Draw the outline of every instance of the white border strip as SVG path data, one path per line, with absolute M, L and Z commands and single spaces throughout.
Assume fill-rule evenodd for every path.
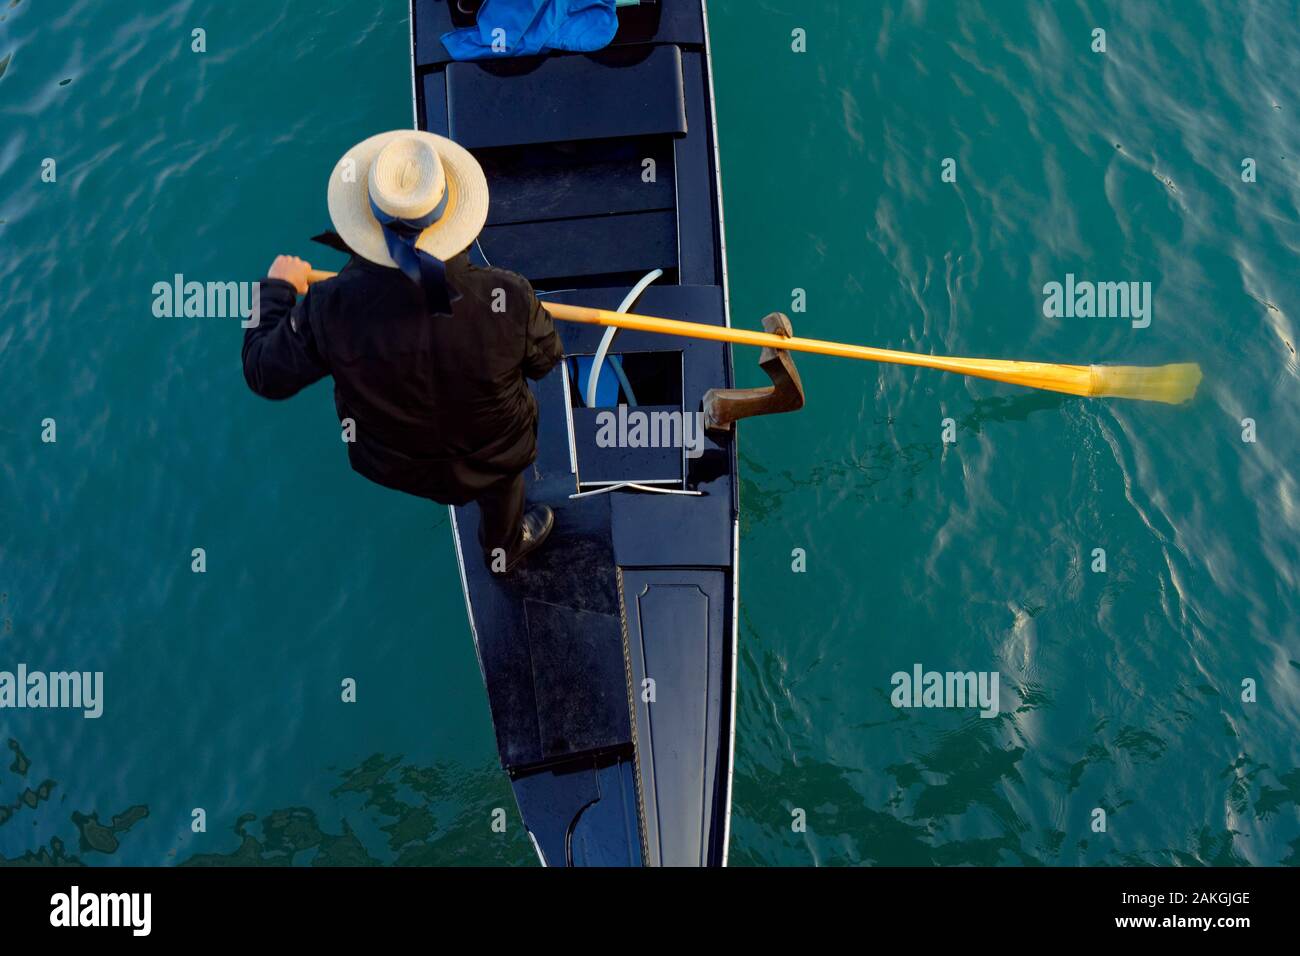
M 544 868 L 549 866 L 538 842 L 532 831 L 525 829 L 541 864 Z
M 738 656 L 738 615 L 740 600 L 739 550 L 740 544 L 738 513 L 733 522 L 732 597 L 731 645 L 732 667 L 729 748 L 722 860 L 722 866 L 728 865 L 732 804 L 732 790 L 735 765 L 736 719 Z M 727 328 L 731 327 L 720 153 L 717 130 L 717 116 L 707 8 L 707 0 L 701 0 L 701 8 L 704 22 L 705 62 L 707 72 L 713 141 L 714 161 L 724 304 L 724 318 Z M 733 429 L 733 452 L 738 463 L 738 429 Z M 739 477 L 738 465 L 734 472 Z
M 572 412 L 572 403 L 570 391 L 570 380 L 567 368 L 567 364 L 570 356 L 565 355 L 561 361 L 562 375 L 568 444 L 571 473 L 576 476 L 577 470 L 576 442 Z
M 726 806 L 725 810 L 722 866 L 727 866 L 731 824 L 732 802 L 732 791 L 735 767 L 736 719 L 737 697 L 739 584 L 739 549 L 740 541 L 738 515 L 733 524 L 733 554 L 732 561 L 733 583 L 732 596 L 731 649 L 732 653 L 729 752 L 726 792 Z
M 448 507 L 463 593 L 465 599 L 467 614 L 476 652 L 476 659 L 479 665 L 482 678 L 486 688 L 486 678 L 479 650 L 479 643 L 467 579 L 464 556 L 461 546 L 461 542 L 454 505 Z

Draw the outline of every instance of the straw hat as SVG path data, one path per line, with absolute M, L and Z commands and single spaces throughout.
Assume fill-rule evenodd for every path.
M 371 203 L 390 216 L 416 221 L 437 211 L 445 198 L 445 209 L 418 236 L 416 248 L 444 261 L 465 250 L 478 235 L 486 220 L 489 199 L 486 178 L 476 159 L 463 147 L 444 137 L 421 131 L 399 130 L 374 135 L 348 150 L 334 168 L 328 183 L 328 210 L 336 232 L 354 252 L 377 264 L 396 268 Z

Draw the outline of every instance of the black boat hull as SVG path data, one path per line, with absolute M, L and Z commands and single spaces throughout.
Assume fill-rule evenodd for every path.
M 476 506 L 451 509 L 467 605 L 503 767 L 509 775 L 525 826 L 547 865 L 720 865 L 726 863 L 734 737 L 738 531 L 735 432 L 704 432 L 698 415 L 705 390 L 732 385 L 731 352 L 719 343 L 624 331 L 610 349 L 594 404 L 586 403 L 587 377 L 606 330 L 557 322 L 568 359 L 534 387 L 539 409 L 537 461 L 527 475 L 529 501 L 553 506 L 557 525 L 547 546 L 511 575 L 495 574 L 480 556 Z M 619 34 L 605 51 L 474 63 L 451 63 L 437 37 L 463 22 L 444 0 L 412 0 L 412 54 L 417 126 L 454 138 L 475 153 L 487 172 L 493 209 L 472 258 L 524 274 L 548 300 L 617 309 L 630 286 L 653 270 L 663 270 L 637 300 L 637 311 L 720 325 L 728 324 L 724 245 L 705 14 L 700 0 L 669 0 L 653 7 L 623 9 Z M 626 426 L 631 412 L 642 412 L 652 437 Z

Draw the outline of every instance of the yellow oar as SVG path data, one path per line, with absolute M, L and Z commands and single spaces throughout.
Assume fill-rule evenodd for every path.
M 782 337 L 771 333 L 715 326 L 557 303 L 542 303 L 555 319 L 780 349 L 936 369 L 1013 384 L 1083 396 L 1118 397 L 1179 404 L 1192 398 L 1202 377 L 1199 365 L 1186 363 L 1154 367 L 1077 365 L 935 356 L 796 337 Z
M 1200 366 L 1191 362 L 1152 367 L 1077 365 L 935 356 L 796 337 L 783 337 L 770 333 L 702 324 L 565 304 L 543 302 L 554 319 L 732 343 L 936 369 L 1023 386 L 1089 397 L 1115 397 L 1178 404 L 1191 400 L 1202 378 Z M 309 281 L 316 282 L 335 274 L 314 269 Z

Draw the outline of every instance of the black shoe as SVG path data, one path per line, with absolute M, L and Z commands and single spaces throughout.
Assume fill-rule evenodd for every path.
M 549 536 L 554 526 L 554 514 L 552 509 L 545 505 L 538 505 L 531 508 L 525 513 L 522 523 L 522 537 L 518 549 L 510 558 L 505 569 L 505 573 L 511 572 L 524 558 L 541 547 Z

